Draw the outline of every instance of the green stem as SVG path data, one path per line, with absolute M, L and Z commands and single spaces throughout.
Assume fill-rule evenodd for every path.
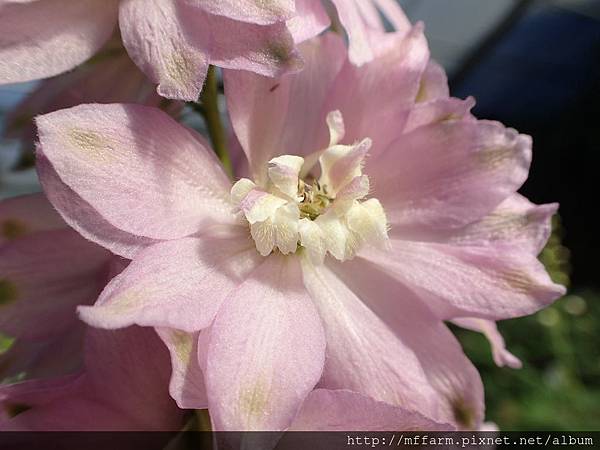
M 218 106 L 218 84 L 215 67 L 210 65 L 201 97 L 201 108 L 194 108 L 202 113 L 205 120 L 208 131 L 214 150 L 221 162 L 226 172 L 233 177 L 233 169 L 232 164 L 227 147 L 227 140 L 225 131 L 221 121 L 221 117 Z

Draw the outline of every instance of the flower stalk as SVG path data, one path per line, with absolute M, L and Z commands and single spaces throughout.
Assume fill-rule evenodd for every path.
M 199 110 L 204 118 L 213 148 L 228 175 L 233 176 L 233 169 L 232 164 L 227 146 L 227 140 L 222 122 L 218 105 L 218 82 L 215 67 L 211 65 L 208 71 L 204 87 L 201 96 L 201 102 Z

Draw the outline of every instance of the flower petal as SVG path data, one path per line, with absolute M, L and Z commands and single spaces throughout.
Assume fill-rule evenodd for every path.
M 208 407 L 208 402 L 203 373 L 198 361 L 198 345 L 199 333 L 188 333 L 174 329 L 162 328 L 158 328 L 157 332 L 169 350 L 171 357 L 172 372 L 169 387 L 169 391 L 171 396 L 177 403 L 180 408 L 187 409 L 204 409 Z
M 75 309 L 77 305 L 93 302 L 100 291 L 106 279 L 110 254 L 105 250 L 85 240 L 71 229 L 39 232 L 5 244 L 0 249 L 0 307 L 3 311 L 0 315 L 0 330 L 12 337 L 30 339 L 40 339 L 64 332 L 76 322 Z
M 267 1 L 245 0 L 220 0 L 216 2 L 213 0 L 186 0 L 190 3 L 198 6 L 210 14 L 223 16 L 237 21 L 248 22 L 264 25 L 287 20 L 295 13 L 295 0 L 271 0 Z
M 216 158 L 203 144 L 203 140 L 176 122 L 160 110 L 138 105 L 103 104 L 80 106 L 40 116 L 37 120 L 41 149 L 63 182 L 85 201 L 95 208 L 102 217 L 122 230 L 135 235 L 159 239 L 171 239 L 185 236 L 219 223 L 236 223 L 229 201 L 230 182 Z
M 223 305 L 216 318 L 211 330 L 207 361 L 206 378 L 211 414 L 216 430 L 283 430 L 289 426 L 306 396 L 313 388 L 322 373 L 325 349 L 325 339 L 318 315 L 303 286 L 297 259 L 271 254 L 244 284 L 237 289 Z
M 370 43 L 369 32 L 370 28 L 364 18 L 362 17 L 358 2 L 345 0 L 331 0 L 335 6 L 339 19 L 345 30 L 348 36 L 349 44 L 349 50 L 348 52 L 350 61 L 355 65 L 360 66 L 372 60 L 374 56 L 374 50 Z
M 553 283 L 542 264 L 530 252 L 505 246 L 473 247 L 461 247 L 435 243 L 406 241 L 391 239 L 391 251 L 387 253 L 369 249 L 365 249 L 361 256 L 381 267 L 386 272 L 416 293 L 427 303 L 437 316 L 445 320 L 460 317 L 476 317 L 498 320 L 531 314 L 546 306 L 565 293 L 564 287 Z
M 507 366 L 511 368 L 522 368 L 522 362 L 515 356 L 506 349 L 505 343 L 504 339 L 500 333 L 495 322 L 487 320 L 475 318 L 459 318 L 452 321 L 452 322 L 460 327 L 479 332 L 484 334 L 488 340 L 491 346 L 494 361 L 498 367 L 502 367 Z
M 67 228 L 66 224 L 57 213 L 43 194 L 38 193 L 6 199 L 0 202 L 0 244 L 41 231 Z
M 377 316 L 381 318 L 403 344 L 413 352 L 429 383 L 435 388 L 439 411 L 425 410 L 419 404 L 412 408 L 428 416 L 444 422 L 448 422 L 462 429 L 477 429 L 483 420 L 484 413 L 483 386 L 477 370 L 467 358 L 457 340 L 439 318 L 435 315 L 411 292 L 374 266 L 358 259 L 341 264 L 337 263 L 332 266 L 336 273 Z
M 201 239 L 188 238 L 160 243 L 141 251 L 127 268 L 107 285 L 94 306 L 78 308 L 81 318 L 92 326 L 110 329 L 125 327 L 134 324 L 144 326 L 167 327 L 190 332 L 198 331 L 210 325 L 222 302 L 249 274 L 260 263 L 252 242 L 245 236 L 207 236 Z
M 436 395 L 412 349 L 406 346 L 342 281 L 325 266 L 314 267 L 308 260 L 303 260 L 304 283 L 319 312 L 324 325 L 327 338 L 327 354 L 324 372 L 319 386 L 328 389 L 349 389 L 371 397 L 375 400 L 384 401 L 394 405 L 419 411 L 434 417 L 438 407 Z
M 377 44 L 386 48 L 369 63 L 358 67 L 347 61 L 337 78 L 327 100 L 327 110 L 340 110 L 344 118 L 347 133 L 344 142 L 351 143 L 368 137 L 373 140 L 373 148 L 368 153 L 373 157 L 386 149 L 388 144 L 399 137 L 419 91 L 420 81 L 429 59 L 429 50 L 422 26 L 414 26 L 408 35 L 397 33 L 383 35 L 377 39 Z M 352 95 L 347 94 L 351 86 Z
M 154 239 L 136 235 L 123 231 L 109 223 L 105 218 L 87 202 L 80 197 L 68 186 L 62 181 L 44 154 L 40 149 L 36 155 L 36 164 L 38 176 L 48 199 L 68 224 L 85 238 L 90 240 L 118 255 L 131 259 L 140 250 L 160 241 Z
M 0 70 L 0 84 L 20 82 L 44 78 L 62 73 L 71 69 L 88 59 L 108 40 L 114 29 L 117 19 L 117 0 L 79 0 L 74 2 L 69 0 L 47 0 L 38 2 L 24 2 L 0 5 L 0 59 L 2 63 Z
M 455 429 L 449 424 L 439 423 L 417 412 L 378 401 L 358 393 L 347 390 L 335 390 L 317 389 L 309 394 L 289 431 L 346 431 L 350 430 L 363 431 L 446 431 Z
M 224 71 L 225 88 L 228 107 L 234 130 L 249 160 L 253 179 L 262 186 L 267 179 L 266 167 L 269 160 L 278 155 L 287 154 L 302 156 L 326 148 L 329 140 L 326 116 L 329 111 L 322 110 L 323 103 L 334 79 L 342 64 L 345 52 L 343 43 L 337 35 L 327 34 L 322 38 L 307 42 L 299 47 L 305 62 L 305 69 L 299 73 L 286 76 L 276 80 L 241 71 Z
M 209 29 L 201 24 L 191 30 L 186 29 L 183 17 L 188 13 L 181 2 L 156 0 L 124 0 L 120 2 L 119 21 L 124 44 L 130 56 L 145 74 L 159 85 L 158 92 L 168 98 L 192 101 L 197 101 L 209 66 L 208 48 L 210 40 Z M 195 8 L 190 8 L 193 14 Z M 203 14 L 197 13 L 202 18 Z
M 495 122 L 466 120 L 440 122 L 419 128 L 401 137 L 393 143 L 378 157 L 371 158 L 365 171 L 374 182 L 374 195 L 383 204 L 394 234 L 398 235 L 414 229 L 425 230 L 455 229 L 478 220 L 490 212 L 519 188 L 526 179 L 531 159 L 531 138 Z
M 519 194 L 515 194 L 504 201 L 492 212 L 478 221 L 452 233 L 445 241 L 456 245 L 481 246 L 497 245 L 512 246 L 535 255 L 541 252 L 550 236 L 552 227 L 551 219 L 558 209 L 558 204 L 535 205 Z
M 329 27 L 331 22 L 326 10 L 320 2 L 315 2 L 312 0 L 296 0 L 296 15 L 287 21 L 287 26 L 294 39 L 294 42 L 298 44 L 316 36 L 323 32 Z

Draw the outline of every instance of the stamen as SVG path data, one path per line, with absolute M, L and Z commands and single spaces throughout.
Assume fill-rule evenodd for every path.
M 331 141 L 329 147 L 320 153 L 321 175 L 319 179 L 303 180 L 299 176 L 310 171 L 302 157 L 283 155 L 271 160 L 267 169 L 268 179 L 265 185 L 257 185 L 246 179 L 239 180 L 232 189 L 231 199 L 248 221 L 258 252 L 265 256 L 277 249 L 284 254 L 294 253 L 303 248 L 312 262 L 316 264 L 321 263 L 327 253 L 342 261 L 352 258 L 363 244 L 379 245 L 387 243 L 387 222 L 383 208 L 376 199 L 364 200 L 369 191 L 368 177 L 362 174 L 363 161 L 371 144 L 368 138 L 351 145 L 338 144 L 344 133 L 344 125 L 340 112 L 329 113 L 327 120 L 330 130 Z

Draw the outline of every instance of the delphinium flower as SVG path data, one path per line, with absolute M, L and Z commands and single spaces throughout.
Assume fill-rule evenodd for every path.
M 42 378 L 71 372 L 81 365 L 83 336 L 85 326 L 77 317 L 76 306 L 93 303 L 109 279 L 124 268 L 126 263 L 103 248 L 83 238 L 63 221 L 41 193 L 4 200 L 0 204 L 0 332 L 14 339 L 10 348 L 0 356 L 0 379 Z
M 162 339 L 179 338 L 178 352 L 172 352 L 172 370 L 162 344 L 152 330 L 133 327 L 117 332 L 88 329 L 76 319 L 75 306 L 83 304 L 91 304 L 107 281 L 126 266 L 126 261 L 116 257 L 70 230 L 41 193 L 0 201 L 0 330 L 18 337 L 8 351 L 0 356 L 0 376 L 7 379 L 0 389 L 0 430 L 36 431 L 81 430 L 177 430 L 189 427 L 190 414 L 167 398 L 169 373 L 173 371 L 171 385 L 178 382 L 177 370 L 182 370 L 181 387 L 185 384 L 186 400 L 191 407 L 205 408 L 208 404 L 201 372 L 193 379 L 187 359 L 193 355 L 184 351 L 188 342 L 195 358 L 198 344 L 185 340 L 187 336 L 162 330 Z M 318 389 L 309 394 L 295 417 L 290 430 L 417 430 L 450 430 L 452 425 L 437 422 L 419 413 L 379 402 L 355 392 Z
M 112 251 L 134 261 L 108 284 L 94 306 L 80 308 L 81 317 L 93 327 L 118 328 L 134 325 L 156 327 L 172 354 L 171 394 L 183 408 L 208 406 L 215 429 L 287 429 L 314 388 L 345 390 L 461 428 L 479 428 L 483 419 L 483 392 L 480 377 L 442 321 L 461 318 L 502 319 L 532 313 L 565 292 L 552 282 L 532 251 L 523 244 L 546 227 L 546 216 L 534 205 L 515 204 L 515 193 L 527 176 L 531 155 L 531 139 L 494 122 L 476 120 L 469 112 L 474 102 L 449 98 L 443 71 L 431 61 L 421 27 L 382 37 L 373 60 L 359 67 L 349 62 L 343 41 L 331 33 L 301 45 L 305 70 L 276 80 L 242 71 L 226 71 L 225 92 L 235 134 L 249 161 L 249 178 L 231 182 L 202 138 L 157 110 L 137 105 L 84 105 L 38 117 L 40 145 L 38 157 L 48 176 L 42 181 L 51 201 L 73 227 Z M 202 385 L 206 387 L 206 405 L 201 404 Z

